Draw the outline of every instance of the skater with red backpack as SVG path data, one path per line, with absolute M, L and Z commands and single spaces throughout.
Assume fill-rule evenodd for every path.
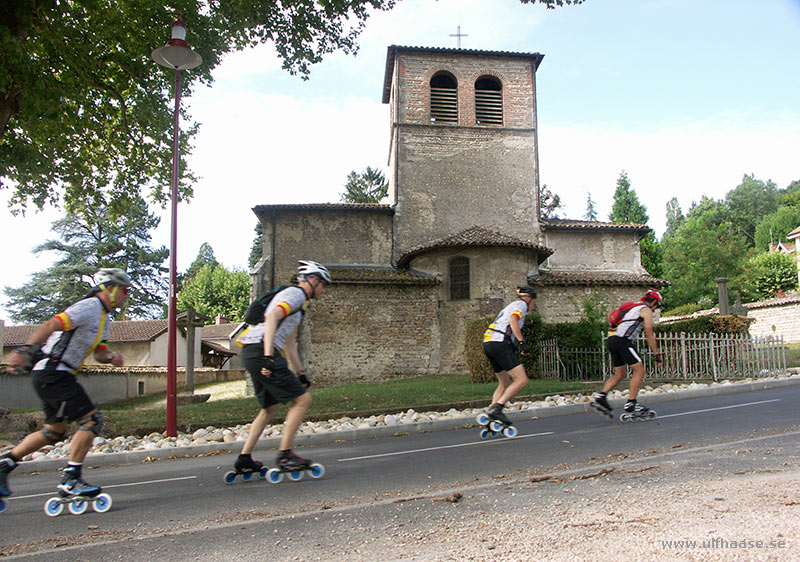
M 612 408 L 607 399 L 607 394 L 626 376 L 628 365 L 633 372 L 630 384 L 628 401 L 625 405 L 622 420 L 653 417 L 649 408 L 637 403 L 637 396 L 642 384 L 645 372 L 644 364 L 636 348 L 635 341 L 644 330 L 647 342 L 659 366 L 664 362 L 659 351 L 653 328 L 653 312 L 662 306 L 663 298 L 659 292 L 651 289 L 644 294 L 639 303 L 628 302 L 611 312 L 609 316 L 610 329 L 608 333 L 607 345 L 614 370 L 614 375 L 608 379 L 600 392 L 596 392 L 590 405 L 610 417 Z

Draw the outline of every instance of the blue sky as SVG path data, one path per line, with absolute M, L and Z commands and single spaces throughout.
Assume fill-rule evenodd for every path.
M 212 245 L 217 259 L 230 268 L 245 268 L 256 221 L 250 209 L 257 204 L 339 201 L 348 172 L 370 166 L 386 170 L 390 124 L 387 106 L 381 103 L 387 46 L 457 47 L 456 28 L 461 25 L 461 48 L 544 53 L 545 57 L 537 75 L 541 180 L 565 202 L 560 216 L 583 218 L 589 192 L 603 221 L 609 214 L 617 178 L 625 169 L 659 237 L 664 231 L 666 202 L 675 195 L 685 211 L 703 195 L 720 199 L 748 173 L 783 187 L 800 178 L 800 60 L 797 39 L 800 35 L 800 0 L 587 0 L 586 4 L 550 10 L 512 0 L 402 0 L 392 12 L 374 14 L 367 22 L 357 57 L 334 53 L 313 68 L 308 82 L 286 73 L 269 45 L 229 56 L 215 72 L 215 82 L 183 100 L 201 127 L 191 165 L 202 178 L 195 186 L 195 199 L 179 206 L 178 266 L 186 270 L 204 241 Z M 8 266 L 0 277 L 0 286 L 23 284 L 32 272 L 48 267 L 48 256 L 31 257 L 31 249 L 50 236 L 49 225 L 57 215 L 51 211 L 18 219 L 3 210 L 2 232 L 19 242 L 4 251 Z M 169 221 L 165 212 L 161 226 L 154 236 L 154 245 L 168 245 Z M 5 315 L 0 294 L 0 319 Z

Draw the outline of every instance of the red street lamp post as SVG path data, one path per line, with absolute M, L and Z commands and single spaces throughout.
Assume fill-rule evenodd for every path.
M 175 98 L 171 201 L 171 213 L 168 322 L 167 421 L 167 435 L 173 437 L 177 436 L 177 314 L 176 310 L 177 300 L 177 264 L 176 260 L 178 184 L 179 170 L 179 122 L 180 100 L 180 71 L 197 67 L 202 63 L 202 57 L 191 49 L 185 40 L 186 29 L 179 12 L 178 19 L 172 25 L 171 38 L 165 46 L 155 49 L 150 56 L 159 65 L 175 70 Z

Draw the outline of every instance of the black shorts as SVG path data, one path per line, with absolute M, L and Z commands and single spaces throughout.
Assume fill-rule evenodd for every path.
M 635 343 L 630 339 L 617 336 L 612 336 L 607 339 L 607 347 L 611 357 L 612 365 L 616 367 L 627 365 L 634 365 L 643 361 L 638 353 Z
M 510 371 L 521 364 L 513 344 L 509 342 L 499 342 L 492 341 L 483 343 L 483 350 L 490 363 L 495 374 L 504 371 Z
M 76 380 L 76 376 L 70 373 L 61 371 L 33 371 L 32 376 L 32 383 L 37 394 L 42 401 L 46 424 L 54 424 L 66 420 L 70 422 L 81 419 L 96 408 L 83 388 Z
M 252 380 L 255 394 L 262 408 L 266 409 L 270 406 L 289 402 L 305 393 L 306 389 L 295 374 L 288 367 L 288 362 L 284 357 L 279 355 L 275 356 L 276 369 L 272 370 L 272 374 L 268 378 L 261 374 L 261 370 L 265 365 L 263 354 L 263 343 L 245 345 L 242 352 L 242 361 Z

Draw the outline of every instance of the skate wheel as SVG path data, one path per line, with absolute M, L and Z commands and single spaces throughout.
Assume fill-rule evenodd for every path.
M 290 481 L 297 481 L 302 480 L 302 479 L 304 475 L 304 471 L 302 470 L 294 470 L 296 471 L 291 471 L 288 473 Z
M 253 476 L 253 472 L 246 472 L 242 473 L 242 480 L 246 482 L 249 481 L 250 481 Z
M 313 463 L 310 467 L 309 472 L 310 476 L 315 479 L 322 477 L 325 473 L 325 469 L 323 465 L 319 463 Z
M 496 420 L 494 420 L 490 423 L 489 427 L 493 433 L 500 433 L 503 429 L 503 424 Z
M 0 513 L 4 512 L 6 509 L 8 505 L 8 502 L 4 499 L 0 498 Z
M 258 476 L 260 479 L 264 479 L 267 477 L 267 473 L 269 469 L 266 467 L 262 467 L 258 472 Z
M 485 426 L 489 424 L 490 420 L 489 416 L 485 413 L 482 413 L 477 416 L 476 420 L 479 425 L 481 425 Z
M 621 414 L 620 415 L 620 421 L 624 422 L 628 422 L 631 421 L 632 417 L 631 414 L 627 413 L 623 413 Z
M 489 438 L 490 434 L 490 430 L 486 428 L 482 428 L 480 432 L 480 438 L 483 440 Z
M 63 504 L 59 498 L 54 497 L 47 500 L 44 506 L 44 510 L 47 515 L 51 517 L 55 517 L 61 514 L 63 510 Z
M 89 502 L 82 498 L 77 498 L 68 504 L 68 511 L 73 515 L 81 515 L 86 512 L 89 506 Z
M 657 413 L 653 410 L 650 410 L 648 413 L 648 419 L 654 419 L 657 417 Z
M 93 499 L 92 506 L 93 510 L 97 513 L 105 513 L 111 509 L 112 503 L 112 499 L 110 495 L 106 493 L 101 493 Z
M 517 429 L 513 426 L 509 426 L 503 429 L 503 435 L 508 438 L 512 438 L 516 436 L 518 434 Z
M 282 481 L 283 475 L 278 468 L 271 468 L 267 473 L 267 480 L 271 483 L 276 484 Z
M 229 471 L 224 474 L 223 479 L 226 484 L 233 484 L 235 481 L 236 476 L 236 472 L 234 471 Z

